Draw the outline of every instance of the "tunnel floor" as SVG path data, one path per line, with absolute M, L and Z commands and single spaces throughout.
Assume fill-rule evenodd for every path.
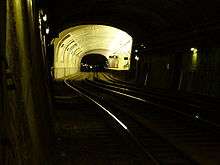
M 51 161 L 53 165 L 71 165 L 75 164 L 79 165 L 83 164 L 87 165 L 95 164 L 99 165 L 116 164 L 152 164 L 151 160 L 142 156 L 142 154 L 132 146 L 128 139 L 119 138 L 119 134 L 113 131 L 108 124 L 106 124 L 105 119 L 97 113 L 93 112 L 94 105 L 87 103 L 80 97 L 68 91 L 59 92 L 64 89 L 57 87 L 57 95 L 54 96 L 55 130 L 52 144 L 50 148 L 51 156 Z M 90 108 L 88 111 L 88 106 Z
M 53 96 L 54 130 L 54 134 L 50 150 L 51 161 L 53 165 L 84 164 L 150 164 L 155 164 L 152 159 L 145 155 L 143 153 L 132 140 L 117 128 L 116 131 L 111 127 L 117 127 L 107 118 L 101 113 L 97 112 L 97 108 L 93 103 L 88 102 L 71 89 L 66 86 L 63 81 L 58 81 L 53 83 Z M 135 110 L 134 117 L 136 112 L 142 115 L 136 118 L 139 120 L 144 120 L 143 117 L 146 117 L 145 124 L 151 129 L 165 137 L 170 142 L 188 157 L 178 160 L 173 157 L 166 156 L 165 161 L 175 162 L 175 161 L 181 164 L 195 164 L 193 163 L 188 163 L 181 161 L 189 158 L 196 162 L 206 165 L 207 162 L 212 162 L 211 164 L 219 162 L 218 154 L 219 150 L 219 131 L 213 130 L 209 130 L 209 127 L 205 127 L 195 120 L 188 120 L 181 121 L 186 118 L 169 115 L 165 109 L 161 112 L 157 114 L 152 106 L 148 106 L 144 109 L 136 102 L 130 102 L 128 110 L 129 109 Z M 170 153 L 165 152 L 169 147 L 162 148 L 158 143 L 153 142 L 147 147 L 157 148 L 162 151 L 162 155 L 173 155 Z M 87 77 L 91 80 L 97 75 L 92 72 L 80 77 L 83 78 Z M 116 100 L 115 104 L 122 108 L 120 102 L 124 102 L 115 96 Z M 141 137 L 145 137 L 142 129 L 141 132 Z M 134 125 L 130 125 L 131 131 L 133 127 L 137 131 Z M 101 96 L 103 92 L 95 91 L 96 92 Z M 114 100 L 110 100 L 109 102 L 114 103 Z M 181 109 L 178 104 L 179 111 Z M 185 110 L 184 106 L 181 110 Z M 146 115 L 150 113 L 150 117 Z M 85 83 L 83 88 L 86 88 Z M 213 121 L 216 119 L 212 117 Z M 150 139 L 147 134 L 148 140 Z M 185 99 L 189 96 L 184 97 Z

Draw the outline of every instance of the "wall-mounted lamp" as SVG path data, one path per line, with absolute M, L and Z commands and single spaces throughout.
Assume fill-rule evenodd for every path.
M 44 22 L 48 21 L 47 20 L 47 15 L 46 14 L 42 17 Z
M 198 49 L 194 48 L 189 49 L 193 52 L 197 52 L 197 50 Z
M 50 31 L 48 26 L 46 29 L 46 34 L 49 34 L 49 30 Z
M 137 56 L 135 56 L 135 60 L 138 61 L 139 59 L 139 57 Z

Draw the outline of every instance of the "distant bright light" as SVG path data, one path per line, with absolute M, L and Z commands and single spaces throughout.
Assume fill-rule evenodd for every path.
M 133 51 L 136 53 L 139 51 L 136 49 Z
M 47 21 L 47 17 L 46 13 L 43 17 L 43 21 L 46 22 Z
M 196 113 L 195 116 L 196 119 L 199 119 L 200 118 L 199 113 Z
M 143 44 L 139 45 L 145 49 L 147 47 Z
M 167 70 L 171 69 L 170 68 L 170 66 L 169 62 L 166 66 Z
M 46 30 L 46 34 L 49 34 L 49 28 L 47 26 Z
M 135 60 L 138 61 L 139 59 L 139 57 L 137 56 L 135 56 Z

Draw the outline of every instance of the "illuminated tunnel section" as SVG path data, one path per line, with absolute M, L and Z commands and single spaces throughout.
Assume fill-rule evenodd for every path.
M 54 75 L 55 79 L 58 78 L 62 78 L 69 75 L 79 72 L 81 68 L 81 62 L 84 56 L 90 55 L 92 54 L 97 56 L 93 58 L 98 57 L 97 54 L 103 55 L 107 61 L 107 65 L 108 69 L 119 70 L 129 70 L 130 66 L 130 60 L 132 44 L 132 37 L 127 33 L 117 28 L 109 26 L 103 25 L 80 25 L 65 30 L 60 33 L 58 38 L 54 39 L 54 67 L 53 65 L 54 71 Z
M 108 66 L 108 61 L 106 57 L 102 55 L 98 54 L 88 54 L 90 55 L 86 55 L 82 58 L 81 62 L 81 66 L 80 71 L 85 72 L 91 71 L 100 72 L 105 70 Z

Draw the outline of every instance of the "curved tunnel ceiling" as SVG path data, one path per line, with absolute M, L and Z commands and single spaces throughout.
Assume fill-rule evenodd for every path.
M 104 25 L 81 25 L 79 26 L 73 27 L 65 30 L 59 34 L 59 38 L 54 39 L 54 49 L 55 55 L 54 59 L 55 77 L 57 78 L 72 74 L 80 70 L 80 64 L 81 60 L 85 55 L 90 54 L 101 54 L 107 58 L 109 65 L 109 69 L 124 70 L 128 70 L 130 66 L 130 59 L 132 44 L 132 37 L 127 33 L 119 29 L 112 27 Z

